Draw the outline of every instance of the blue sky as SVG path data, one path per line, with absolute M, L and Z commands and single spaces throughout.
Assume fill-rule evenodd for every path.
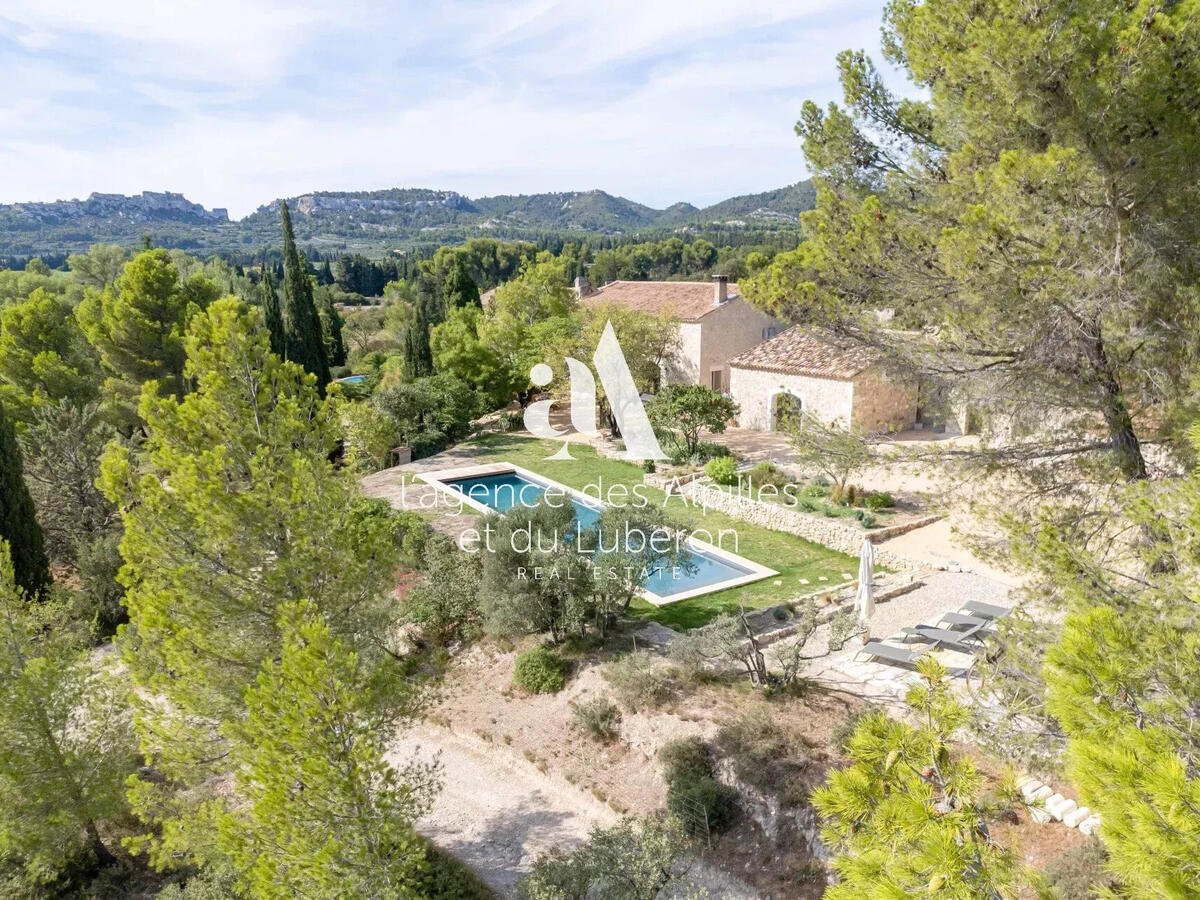
M 659 208 L 684 199 L 697 205 L 793 183 L 807 173 L 793 129 L 803 99 L 837 100 L 834 57 L 842 48 L 866 49 L 878 59 L 881 1 L 774 1 L 534 0 L 420 3 L 198 0 L 0 0 L 0 202 L 81 197 L 93 191 L 173 190 L 238 217 L 275 198 L 317 190 L 441 187 L 472 195 L 600 188 Z

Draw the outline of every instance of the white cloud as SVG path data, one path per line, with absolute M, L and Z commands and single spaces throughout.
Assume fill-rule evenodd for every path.
M 303 37 L 313 35 L 339 15 L 350 12 L 346 5 L 283 3 L 272 0 L 172 0 L 168 3 L 146 0 L 5 0 L 2 17 L 21 27 L 20 41 L 30 49 L 49 50 L 68 46 L 79 36 L 112 45 L 111 63 L 122 70 L 147 72 L 159 77 L 181 77 L 221 83 L 235 83 L 277 77 Z
M 792 127 L 803 99 L 836 97 L 834 54 L 845 47 L 877 47 L 878 2 L 837 15 L 825 0 L 787 7 L 763 0 L 742 3 L 553 2 L 432 4 L 383 14 L 378 8 L 279 7 L 273 3 L 186 0 L 155 16 L 156 3 L 102 0 L 77 17 L 67 0 L 6 0 L 5 17 L 53 38 L 30 58 L 49 70 L 45 88 L 26 78 L 20 98 L 0 104 L 0 202 L 85 195 L 91 191 L 181 190 L 191 199 L 241 215 L 276 197 L 314 190 L 424 186 L 456 189 L 472 195 L 599 188 L 659 207 L 683 199 L 699 204 L 792 182 L 804 176 L 803 160 Z M 119 72 L 91 71 L 102 63 L 72 56 L 73 43 L 89 35 L 129 51 L 111 63 Z M 34 114 L 40 96 L 68 97 L 54 112 L 49 126 Z M 74 99 L 90 92 L 108 100 Z

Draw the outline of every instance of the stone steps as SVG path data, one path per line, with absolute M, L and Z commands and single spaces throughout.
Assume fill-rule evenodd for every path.
M 1031 818 L 1036 824 L 1047 824 L 1052 821 L 1060 822 L 1068 827 L 1075 828 L 1087 835 L 1092 835 L 1100 825 L 1100 817 L 1088 808 L 1079 806 L 1076 801 L 1066 797 L 1029 775 L 1025 775 L 1017 779 L 1017 785 L 1025 801 L 1029 805 Z

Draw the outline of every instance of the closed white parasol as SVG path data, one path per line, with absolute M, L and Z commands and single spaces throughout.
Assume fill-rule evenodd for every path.
M 868 540 L 864 540 L 860 553 L 859 580 L 855 605 L 858 612 L 860 626 L 869 634 L 871 618 L 875 607 L 872 581 L 874 563 L 873 544 Z

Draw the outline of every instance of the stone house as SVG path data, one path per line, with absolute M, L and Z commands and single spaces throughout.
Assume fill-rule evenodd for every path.
M 912 427 L 917 418 L 918 386 L 916 379 L 890 370 L 881 352 L 821 329 L 795 326 L 729 360 L 730 392 L 741 408 L 738 420 L 740 426 L 772 432 L 778 427 L 781 415 L 790 410 L 814 414 L 824 423 L 852 424 L 873 432 L 893 432 Z
M 661 364 L 663 384 L 678 383 L 702 384 L 726 393 L 730 385 L 729 359 L 776 335 L 780 327 L 777 320 L 753 307 L 741 295 L 737 284 L 730 284 L 725 276 L 715 276 L 711 282 L 665 281 L 615 281 L 593 290 L 583 279 L 577 279 L 576 290 L 584 304 L 593 309 L 613 304 L 655 315 L 676 319 L 679 323 L 679 340 L 676 350 Z

